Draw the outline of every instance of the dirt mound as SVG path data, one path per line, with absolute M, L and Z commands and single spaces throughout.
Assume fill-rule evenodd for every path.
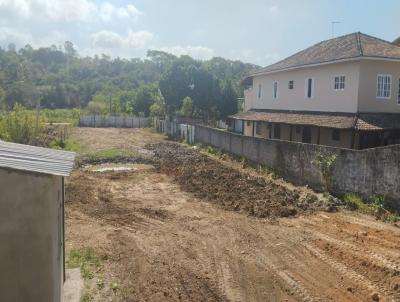
M 158 161 L 161 172 L 172 175 L 184 190 L 192 193 L 197 197 L 220 205 L 226 209 L 237 211 L 244 212 L 257 217 L 283 217 L 292 216 L 301 212 L 323 208 L 322 205 L 315 203 L 304 203 L 304 200 L 300 200 L 298 193 L 290 190 L 262 177 L 257 177 L 242 172 L 236 169 L 228 167 L 217 161 L 213 160 L 202 154 L 197 150 L 191 149 L 175 143 L 166 142 L 147 145 L 147 147 L 154 152 L 156 161 Z

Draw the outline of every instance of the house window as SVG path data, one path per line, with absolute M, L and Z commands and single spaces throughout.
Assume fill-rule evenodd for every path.
M 345 86 L 345 76 L 335 76 L 334 81 L 334 90 L 344 90 Z
M 398 104 L 400 104 L 400 79 L 399 77 L 398 84 Z
M 258 86 L 258 99 L 261 99 L 262 91 L 262 86 L 260 83 Z
M 278 83 L 276 80 L 273 84 L 273 99 L 277 99 L 278 97 Z
M 391 96 L 391 90 L 392 76 L 390 75 L 379 74 L 377 77 L 377 98 L 390 98 Z
M 288 82 L 288 89 L 292 90 L 293 88 L 294 90 L 294 81 L 292 80 Z
M 340 130 L 336 129 L 335 129 L 333 130 L 332 131 L 332 140 L 336 141 L 340 141 Z
M 306 88 L 305 86 L 306 93 L 305 97 L 309 99 L 313 98 L 314 92 L 313 93 L 314 87 L 314 80 L 311 78 L 307 78 L 306 81 Z
M 251 124 L 251 122 L 249 121 L 247 121 L 247 126 L 250 126 Z
M 261 122 L 256 122 L 256 127 L 255 131 L 256 129 L 256 134 L 259 135 L 261 135 L 261 124 L 262 126 Z
M 300 134 L 301 132 L 301 127 L 300 126 L 296 126 L 295 129 L 296 134 Z
M 280 139 L 280 126 L 279 124 L 275 124 L 274 127 L 274 138 L 276 139 Z

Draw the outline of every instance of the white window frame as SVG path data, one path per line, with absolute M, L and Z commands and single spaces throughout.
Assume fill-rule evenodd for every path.
M 344 91 L 345 89 L 346 76 L 344 75 L 338 75 L 334 76 L 334 82 L 333 80 L 334 87 L 334 91 Z
M 260 84 L 262 83 L 258 84 L 258 93 L 257 96 L 258 94 L 258 99 L 261 99 L 262 97 L 262 84 Z
M 305 80 L 305 84 L 304 95 L 305 99 L 313 99 L 315 94 L 315 79 L 312 77 L 307 77 Z M 308 82 L 310 78 L 312 80 L 311 89 L 311 97 L 308 97 Z
M 288 89 L 290 90 L 294 90 L 294 80 L 289 80 L 288 83 Z
M 391 99 L 392 89 L 393 82 L 392 81 L 392 75 L 388 74 L 378 74 L 377 77 L 376 97 L 378 99 Z M 389 92 L 388 96 L 385 96 L 385 88 L 388 88 L 384 86 L 387 85 L 389 85 Z M 389 83 L 385 83 L 385 79 L 389 79 L 390 80 Z M 380 78 L 382 78 L 382 83 L 380 83 Z
M 272 94 L 272 96 L 274 100 L 278 99 L 279 93 L 279 82 L 277 81 L 273 81 Z M 276 92 L 275 89 L 275 84 L 276 86 Z

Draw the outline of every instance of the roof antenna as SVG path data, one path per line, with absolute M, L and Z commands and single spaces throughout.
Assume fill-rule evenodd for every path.
M 342 22 L 337 21 L 333 21 L 331 22 L 332 26 L 332 38 L 334 38 L 334 32 L 335 26 L 336 24 L 340 24 Z

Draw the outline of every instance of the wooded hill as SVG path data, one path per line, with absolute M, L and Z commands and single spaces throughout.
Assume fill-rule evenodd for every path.
M 43 108 L 86 108 L 90 113 L 107 114 L 121 114 L 151 115 L 162 114 L 165 110 L 188 116 L 215 118 L 224 117 L 237 111 L 237 100 L 242 94 L 240 80 L 251 70 L 258 66 L 216 57 L 207 61 L 200 61 L 187 56 L 178 57 L 165 52 L 149 50 L 145 59 L 113 59 L 105 55 L 90 57 L 80 57 L 71 42 L 66 42 L 62 48 L 54 46 L 35 49 L 28 45 L 18 50 L 12 43 L 5 49 L 0 49 L 0 103 L 3 109 L 10 109 L 17 102 L 28 108 L 34 108 L 39 99 Z

